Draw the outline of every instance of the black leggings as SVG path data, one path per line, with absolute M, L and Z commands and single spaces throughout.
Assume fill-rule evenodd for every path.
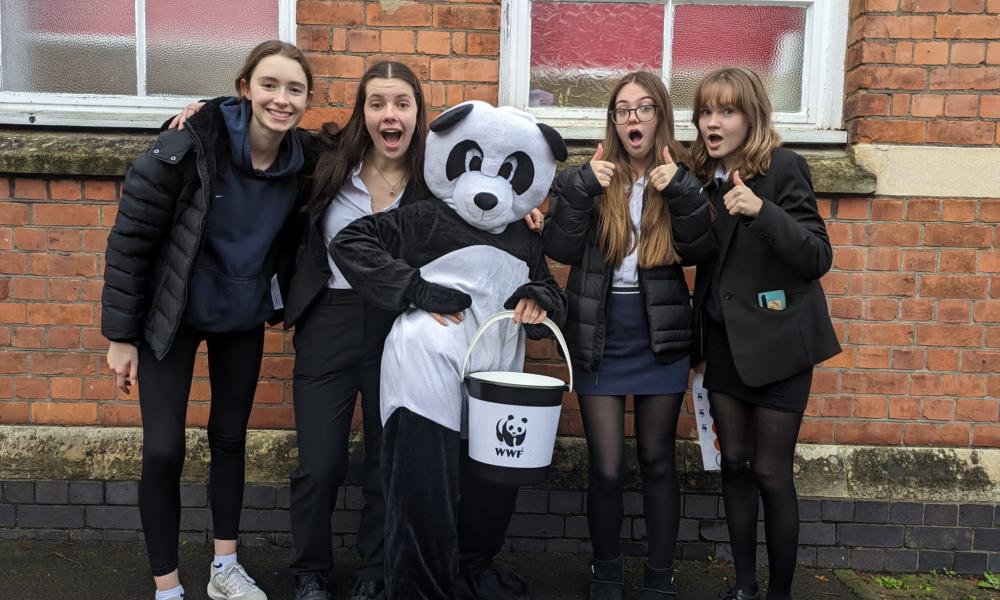
M 644 515 L 646 521 L 649 564 L 655 568 L 666 568 L 672 566 L 679 522 L 679 487 L 675 456 L 675 443 L 678 414 L 683 400 L 683 394 L 656 396 L 636 396 L 634 418 L 640 470 L 643 482 Z M 595 559 L 610 560 L 621 555 L 620 536 L 623 518 L 623 497 L 625 470 L 624 434 L 625 400 L 624 396 L 580 396 L 580 403 L 589 455 L 588 523 Z
M 178 330 L 168 354 L 159 362 L 150 348 L 144 342 L 139 349 L 138 378 L 143 431 L 142 472 L 139 493 L 139 509 L 153 576 L 165 575 L 176 570 L 180 514 L 179 482 L 185 456 L 185 421 L 197 349 L 202 340 L 207 341 L 211 402 L 207 431 L 211 456 L 209 482 L 209 491 L 215 539 L 234 540 L 238 538 L 240 514 L 243 502 L 246 431 L 262 361 L 264 329 L 261 325 L 245 332 L 207 333 L 186 328 L 182 325 Z
M 797 498 L 793 476 L 794 451 L 802 417 L 802 413 L 780 411 L 755 405 L 726 394 L 710 391 L 709 395 L 722 455 L 722 484 L 737 585 L 743 591 L 751 591 L 755 584 L 758 505 L 758 491 L 764 507 L 764 521 L 769 567 L 768 600 L 781 600 L 789 598 L 797 557 L 799 524 Z

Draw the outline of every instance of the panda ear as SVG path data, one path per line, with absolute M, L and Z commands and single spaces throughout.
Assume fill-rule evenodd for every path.
M 569 155 L 564 141 L 560 134 L 553 128 L 543 123 L 537 124 L 557 161 L 565 161 Z
M 462 104 L 447 111 L 434 120 L 430 125 L 430 130 L 437 133 L 444 131 L 451 128 L 465 118 L 473 109 L 473 104 Z

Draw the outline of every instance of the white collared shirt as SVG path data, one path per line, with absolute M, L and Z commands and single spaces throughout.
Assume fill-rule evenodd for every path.
M 633 183 L 629 198 L 629 208 L 634 242 L 635 242 L 633 251 L 625 257 L 620 265 L 614 272 L 612 278 L 612 287 L 637 287 L 639 283 L 637 266 L 638 260 L 638 250 L 644 191 L 647 179 L 643 177 Z
M 352 171 L 350 176 L 345 182 L 327 208 L 323 217 L 323 234 L 325 245 L 328 249 L 333 238 L 347 225 L 359 218 L 373 214 L 371 196 L 360 176 L 363 165 L 363 160 Z M 327 287 L 337 289 L 351 289 L 351 286 L 327 252 L 327 258 L 331 271 L 331 276 L 327 283 Z M 389 210 L 398 207 L 405 189 L 392 202 L 382 210 Z

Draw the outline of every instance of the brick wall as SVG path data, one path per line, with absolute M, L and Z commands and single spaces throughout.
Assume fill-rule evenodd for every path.
M 852 0 L 850 4 L 851 24 L 849 29 L 845 87 L 845 118 L 853 142 L 994 146 L 1000 143 L 1000 0 Z

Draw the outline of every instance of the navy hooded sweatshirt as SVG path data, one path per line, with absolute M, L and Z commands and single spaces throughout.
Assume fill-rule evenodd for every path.
M 273 242 L 296 203 L 297 175 L 305 160 L 299 138 L 291 133 L 285 135 L 274 163 L 265 171 L 253 169 L 249 133 L 252 105 L 245 99 L 231 98 L 220 105 L 229 139 L 229 160 L 219 157 L 203 242 L 195 262 L 189 286 L 189 295 L 183 321 L 190 327 L 207 332 L 227 332 L 251 329 L 267 320 L 276 307 L 270 290 L 274 269 L 271 253 Z

